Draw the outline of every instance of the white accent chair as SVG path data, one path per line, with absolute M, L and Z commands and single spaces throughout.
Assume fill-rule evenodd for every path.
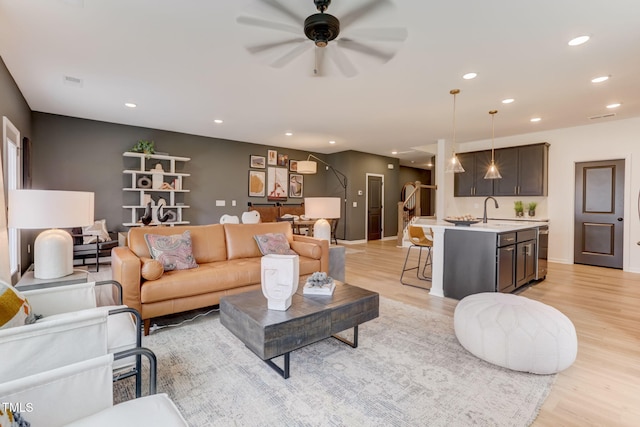
M 113 406 L 113 388 L 112 384 L 114 355 L 110 354 L 71 364 L 11 381 L 0 383 L 0 401 L 6 404 L 4 408 L 19 412 L 22 419 L 36 426 L 60 427 L 65 426 L 82 427 L 86 426 L 95 427 L 119 426 L 143 427 L 147 426 L 160 427 L 172 427 L 189 426 L 167 394 L 156 394 L 156 356 L 148 349 L 140 348 L 127 351 L 116 357 L 130 357 L 135 353 L 140 353 L 149 357 L 150 381 L 149 395 Z
M 261 221 L 260 213 L 259 212 L 254 210 L 255 211 L 251 211 L 243 212 L 242 217 L 242 223 L 245 224 L 249 224 L 260 223 Z
M 225 214 L 221 216 L 220 220 L 220 224 L 227 224 L 225 223 L 232 224 L 239 224 L 240 222 L 238 216 L 233 216 L 231 215 Z
M 0 382 L 10 381 L 19 377 L 59 367 L 109 353 L 116 353 L 141 346 L 141 318 L 137 311 L 121 304 L 102 306 L 97 305 L 96 286 L 113 285 L 118 291 L 115 295 L 115 301 L 120 303 L 122 294 L 120 284 L 114 281 L 84 283 L 21 291 L 22 295 L 27 298 L 35 314 L 43 316 L 37 323 L 0 330 L 0 352 L 2 359 L 0 366 Z M 136 375 L 136 397 L 141 395 L 141 364 L 140 356 L 131 356 L 117 361 L 114 367 L 116 373 L 115 380 Z

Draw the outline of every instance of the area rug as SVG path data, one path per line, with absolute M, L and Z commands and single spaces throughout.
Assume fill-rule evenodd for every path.
M 511 371 L 487 363 L 473 356 L 461 347 L 454 335 L 452 318 L 380 297 L 380 317 L 359 327 L 359 348 L 354 349 L 334 339 L 328 339 L 291 353 L 291 377 L 285 380 L 258 358 L 219 322 L 218 313 L 213 313 L 177 327 L 158 330 L 144 339 L 143 345 L 153 350 L 158 358 L 158 391 L 168 393 L 191 426 L 527 426 L 533 422 L 554 381 L 555 376 L 541 376 Z M 119 380 L 115 385 L 115 400 L 131 398 L 131 385 Z M 275 363 L 282 364 L 281 357 Z

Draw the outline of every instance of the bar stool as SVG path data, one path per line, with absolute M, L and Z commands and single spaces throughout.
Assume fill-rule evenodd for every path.
M 409 240 L 411 241 L 411 245 L 408 249 L 403 268 L 400 279 L 400 282 L 404 285 L 419 287 L 403 281 L 403 277 L 406 271 L 416 270 L 416 277 L 420 280 L 427 281 L 431 281 L 431 277 L 425 274 L 427 266 L 432 265 L 432 252 L 433 242 L 432 238 L 430 239 L 425 235 L 423 227 L 409 225 L 408 230 Z M 417 266 L 413 267 L 407 268 L 407 264 L 411 251 L 414 247 L 419 249 L 418 261 Z M 424 264 L 421 267 L 422 250 L 425 249 L 428 251 Z M 428 230 L 430 237 L 434 236 L 430 228 Z

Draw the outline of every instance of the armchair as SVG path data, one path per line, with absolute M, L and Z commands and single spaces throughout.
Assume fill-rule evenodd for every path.
M 175 405 L 166 394 L 156 394 L 156 359 L 154 353 L 144 347 L 114 355 L 109 354 L 20 378 L 0 384 L 0 401 L 5 405 L 2 410 L 20 413 L 20 418 L 34 426 L 47 426 L 51 427 L 70 426 L 80 427 L 85 426 L 97 427 L 104 426 L 160 427 L 165 426 L 172 427 L 187 426 L 186 422 Z M 113 406 L 113 388 L 111 382 L 114 360 L 123 357 L 140 357 L 141 353 L 149 358 L 150 378 L 149 395 Z M 1 417 L 0 424 L 4 425 Z
M 71 231 L 71 235 L 73 239 L 73 260 L 82 260 L 82 265 L 86 265 L 86 260 L 95 258 L 96 270 L 98 273 L 100 266 L 100 258 L 110 257 L 112 249 L 118 246 L 118 240 L 115 232 L 108 232 L 107 235 L 110 240 L 102 240 L 99 235 L 93 234 L 86 234 L 82 228 L 73 228 Z
M 0 352 L 3 356 L 3 361 L 0 365 L 0 382 L 16 379 L 16 375 L 25 375 L 59 367 L 74 362 L 109 353 L 115 353 L 141 346 L 141 319 L 139 313 L 135 310 L 120 304 L 122 292 L 119 282 L 105 281 L 75 284 L 21 292 L 29 302 L 33 312 L 43 317 L 35 323 L 0 330 Z M 136 375 L 136 397 L 141 395 L 141 364 L 140 356 L 119 359 L 115 364 L 116 380 Z M 97 307 L 96 286 L 114 285 L 118 292 L 112 292 L 116 305 Z M 24 366 L 29 365 L 31 371 Z

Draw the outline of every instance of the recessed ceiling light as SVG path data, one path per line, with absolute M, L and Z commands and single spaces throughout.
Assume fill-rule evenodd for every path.
M 614 103 L 607 105 L 606 108 L 611 109 L 617 108 L 621 106 L 621 104 L 619 103 Z
M 331 140 L 330 139 L 329 144 L 334 144 L 337 142 L 335 140 Z
M 222 124 L 223 122 L 223 120 L 219 119 L 214 119 L 214 123 L 218 124 Z
M 502 103 L 505 104 L 509 104 L 514 102 L 515 100 L 512 98 L 509 98 L 502 100 Z
M 541 120 L 541 118 L 539 117 L 533 117 L 535 118 L 531 118 L 530 121 L 533 122 L 540 122 Z
M 286 132 L 285 135 L 287 136 L 291 136 L 294 134 L 291 132 Z
M 131 108 L 135 108 L 138 106 L 134 103 L 127 102 L 127 103 L 123 104 L 127 107 Z
M 433 165 L 431 162 L 427 163 L 426 167 L 427 166 L 428 167 L 432 167 Z
M 468 79 L 466 80 L 472 79 L 476 77 L 477 77 L 477 73 L 473 72 L 469 72 L 471 73 L 467 73 L 462 76 L 463 78 L 464 79 Z
M 391 154 L 395 155 L 399 152 L 396 151 L 392 151 Z
M 570 40 L 568 43 L 568 45 L 573 46 L 577 46 L 586 43 L 590 38 L 590 36 L 584 35 L 583 36 L 579 36 Z
M 609 76 L 602 76 L 594 78 L 590 81 L 593 83 L 600 83 L 605 81 L 609 79 Z

